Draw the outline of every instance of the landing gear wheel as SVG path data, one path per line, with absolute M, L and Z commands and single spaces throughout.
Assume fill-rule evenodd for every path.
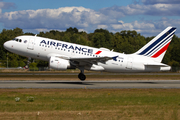
M 83 81 L 87 78 L 86 77 L 83 73 L 79 73 L 78 78 L 82 81 Z

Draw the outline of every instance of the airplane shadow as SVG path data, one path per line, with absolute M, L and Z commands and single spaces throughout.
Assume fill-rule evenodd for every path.
M 77 85 L 93 85 L 95 84 L 84 82 L 35 82 L 38 84 L 69 84 L 74 85 L 72 84 Z
M 41 84 L 63 84 L 78 85 L 88 85 L 103 84 L 161 84 L 158 82 L 36 82 L 34 83 Z
M 120 84 L 118 85 L 129 84 L 145 84 L 143 85 L 150 84 L 180 84 L 180 81 L 172 82 L 168 81 L 162 82 L 154 81 L 156 82 L 148 81 L 127 81 L 129 82 L 125 81 L 124 82 L 122 81 L 117 81 L 119 82 L 114 81 L 110 81 L 106 82 L 107 81 L 103 82 L 105 81 L 100 82 L 102 81 L 95 82 L 93 81 L 81 81 L 83 82 L 79 81 L 30 81 L 32 82 L 27 82 L 27 84 L 34 84 L 32 83 L 39 84 L 57 84 L 61 85 L 59 84 L 75 85 L 83 85 L 81 86 L 86 85 L 90 86 L 97 85 L 106 85 L 110 84 L 113 85 L 113 84 L 115 85 Z M 18 82 L 3 82 L 0 84 L 23 84 L 26 82 L 20 81 Z

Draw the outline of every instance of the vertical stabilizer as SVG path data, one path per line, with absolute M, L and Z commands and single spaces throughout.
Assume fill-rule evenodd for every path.
M 167 27 L 166 29 L 159 34 L 153 39 L 144 46 L 139 50 L 134 54 L 136 54 L 145 56 L 149 57 L 153 59 L 157 62 L 161 62 L 163 58 L 170 43 L 174 34 L 175 34 L 176 28 L 172 27 Z

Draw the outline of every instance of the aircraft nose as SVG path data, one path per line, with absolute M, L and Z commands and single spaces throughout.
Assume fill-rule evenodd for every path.
M 6 50 L 9 50 L 11 47 L 12 46 L 10 42 L 8 41 L 3 44 L 3 45 Z
M 7 44 L 9 43 L 5 42 L 3 45 L 6 50 L 7 48 L 8 45 Z

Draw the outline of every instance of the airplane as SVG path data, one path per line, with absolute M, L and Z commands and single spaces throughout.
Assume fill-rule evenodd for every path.
M 15 38 L 4 43 L 4 48 L 9 51 L 16 54 L 30 58 L 38 59 L 46 61 L 49 61 L 49 67 L 53 69 L 61 70 L 65 70 L 71 68 L 79 68 L 80 72 L 77 77 L 83 82 L 86 78 L 83 70 L 99 71 L 112 72 L 147 72 L 170 71 L 171 67 L 163 63 L 161 63 L 174 34 L 175 34 L 176 28 L 172 27 L 168 27 L 164 30 L 149 42 L 136 52 L 131 54 L 127 54 L 115 52 L 106 48 L 95 48 L 87 46 L 66 42 L 37 36 L 37 35 L 33 36 L 27 35 L 19 36 Z

